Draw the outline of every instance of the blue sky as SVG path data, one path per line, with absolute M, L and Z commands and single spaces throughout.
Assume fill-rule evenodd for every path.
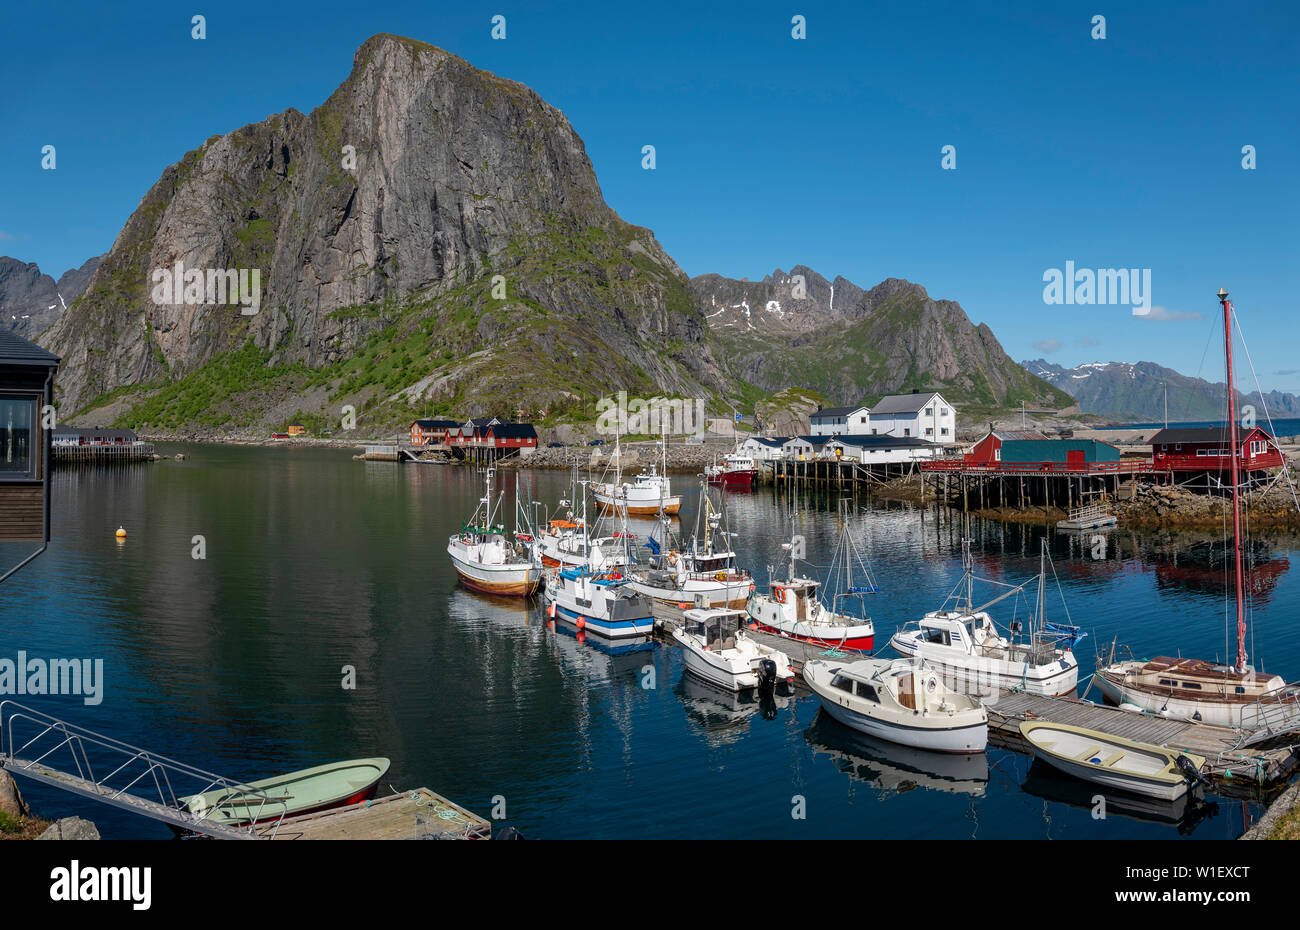
M 933 297 L 957 300 L 975 322 L 987 322 L 1015 359 L 1158 361 L 1192 375 L 1221 378 L 1220 353 L 1211 341 L 1220 284 L 1232 291 L 1263 387 L 1300 392 L 1300 300 L 1300 5 L 1289 3 L 937 3 L 519 3 L 205 3 L 35 4 L 7 11 L 2 46 L 0 253 L 35 262 L 53 276 L 105 250 L 161 170 L 207 138 L 291 107 L 312 110 L 347 76 L 355 48 L 375 32 L 392 32 L 431 42 L 501 76 L 525 82 L 566 114 L 585 142 L 607 200 L 626 220 L 650 227 L 685 271 L 754 278 L 800 263 L 868 287 L 891 275 L 922 283 Z M 1068 261 L 1080 268 L 1150 268 L 1156 319 L 1138 319 L 1123 306 L 1049 306 L 1043 302 L 1043 273 Z M 194 13 L 207 16 L 207 39 L 189 37 Z M 56 145 L 57 168 L 41 170 L 41 148 Z M 506 40 L 490 38 L 491 17 L 506 16 Z M 657 169 L 641 169 L 641 147 L 656 146 Z M 939 167 L 944 145 L 956 146 L 956 171 Z M 806 16 L 807 39 L 791 38 L 793 15 Z M 1242 169 L 1242 146 L 1255 146 L 1257 168 Z M 1090 38 L 1097 13 L 1106 16 L 1106 39 Z

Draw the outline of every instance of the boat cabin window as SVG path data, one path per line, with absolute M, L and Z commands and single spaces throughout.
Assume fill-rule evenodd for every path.
M 836 675 L 831 682 L 832 687 L 850 694 L 852 694 L 854 689 L 854 684 L 853 680 L 842 675 Z
M 1241 686 L 1236 686 L 1234 690 L 1236 694 L 1242 694 L 1246 693 L 1245 687 Z
M 1184 681 L 1182 684 L 1186 688 L 1199 690 L 1203 687 L 1200 683 Z
M 937 644 L 947 646 L 951 645 L 951 638 L 949 632 L 945 630 L 927 627 L 922 629 L 923 639 L 925 643 Z
M 856 693 L 858 697 L 865 698 L 874 702 L 879 703 L 879 699 L 874 687 L 864 682 L 856 682 Z
M 1159 679 L 1159 684 L 1164 685 L 1171 686 L 1176 686 L 1177 683 L 1174 680 L 1161 678 L 1163 679 Z

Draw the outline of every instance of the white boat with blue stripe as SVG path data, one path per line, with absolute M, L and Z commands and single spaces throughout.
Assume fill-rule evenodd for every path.
M 548 575 L 545 596 L 548 601 L 547 614 L 553 619 L 563 619 L 582 629 L 589 630 L 612 639 L 649 635 L 653 631 L 652 600 L 629 586 L 625 575 L 620 571 L 595 571 L 579 567 L 557 570 Z

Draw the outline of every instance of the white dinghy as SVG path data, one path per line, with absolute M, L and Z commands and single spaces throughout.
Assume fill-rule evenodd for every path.
M 1043 721 L 1021 722 L 1019 729 L 1036 757 L 1063 772 L 1103 786 L 1167 801 L 1173 801 L 1185 795 L 1190 785 L 1205 781 L 1200 772 L 1206 761 L 1202 757 L 1172 749 L 1139 742 L 1080 727 Z

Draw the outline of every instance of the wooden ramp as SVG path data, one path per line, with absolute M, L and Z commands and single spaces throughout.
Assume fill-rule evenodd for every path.
M 491 839 L 491 826 L 489 822 L 425 787 L 346 807 L 289 818 L 258 831 L 261 837 L 276 840 L 391 840 L 416 839 Z
M 1124 710 L 1074 698 L 1055 698 L 1021 692 L 1001 692 L 996 702 L 988 705 L 990 734 L 1001 737 L 1000 742 L 1018 751 L 1030 752 L 1019 732 L 1019 724 L 1026 720 L 1042 720 L 1096 730 L 1110 735 L 1193 753 L 1206 757 L 1209 776 L 1220 780 L 1253 782 L 1262 785 L 1270 785 L 1288 776 L 1300 761 L 1291 749 L 1237 748 L 1238 734 L 1234 730 Z

